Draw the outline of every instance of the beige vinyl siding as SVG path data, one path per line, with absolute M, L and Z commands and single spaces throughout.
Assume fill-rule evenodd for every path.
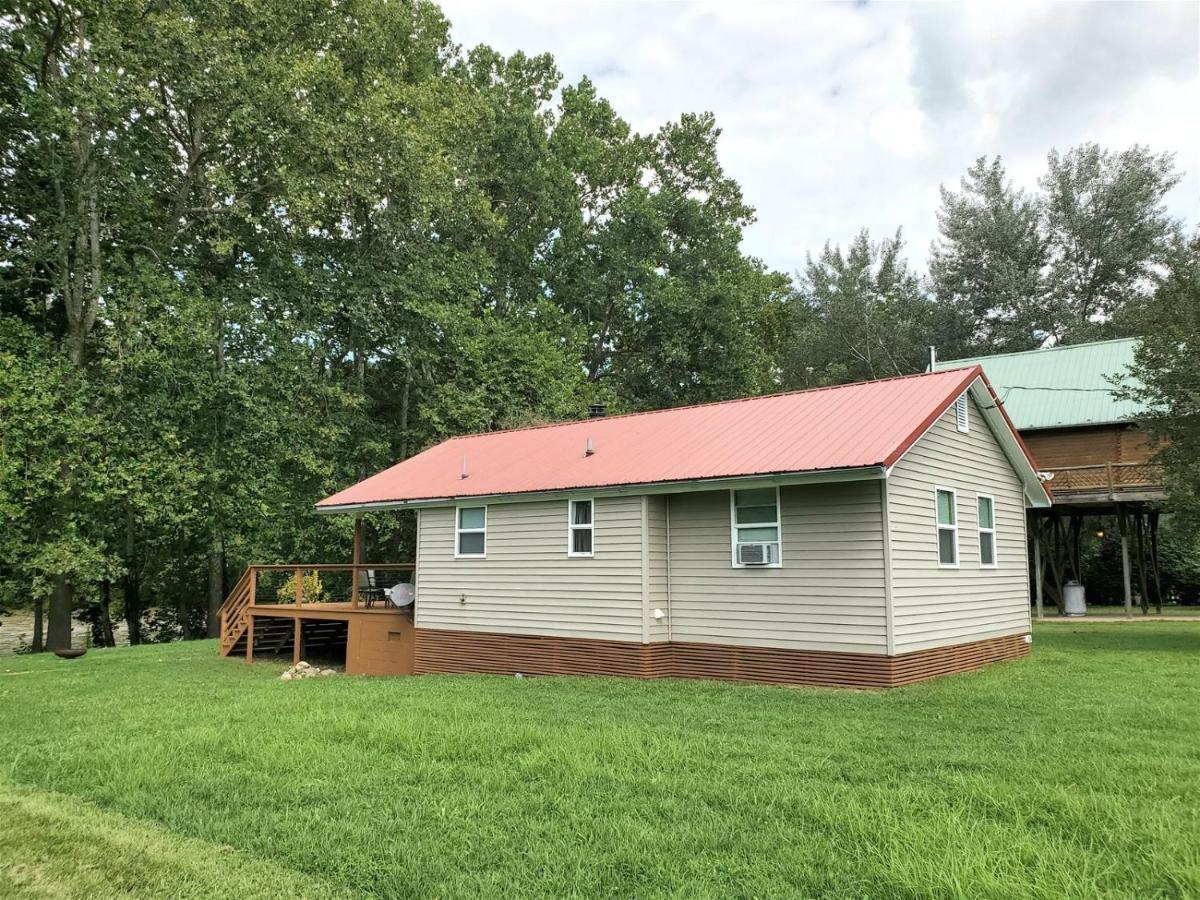
M 454 559 L 455 510 L 452 506 L 422 509 L 419 520 L 416 622 L 417 628 L 502 632 L 641 641 L 643 624 L 643 576 L 642 497 L 596 498 L 594 512 L 594 558 L 567 557 L 567 498 L 553 500 L 488 504 L 485 559 Z
M 667 561 L 668 509 L 669 495 L 650 495 L 645 498 L 648 504 L 647 515 L 648 566 L 646 574 L 648 582 L 648 602 L 650 618 L 650 642 L 666 641 L 669 637 L 669 621 L 666 615 L 660 620 L 653 619 L 653 611 L 657 608 L 667 614 L 670 604 L 668 594 Z
M 882 654 L 887 652 L 881 488 L 877 480 L 781 488 L 782 566 L 778 568 L 734 568 L 731 563 L 730 499 L 728 490 L 670 495 L 669 503 L 671 640 L 682 641 Z
M 969 433 L 957 432 L 953 406 L 925 433 L 892 470 L 888 486 L 893 595 L 894 653 L 899 653 L 1028 631 L 1029 619 L 1024 497 L 1021 483 L 973 400 L 969 404 Z M 958 568 L 939 568 L 936 525 L 935 488 L 955 489 L 959 556 Z M 997 567 L 980 567 L 976 503 L 979 492 L 994 497 Z

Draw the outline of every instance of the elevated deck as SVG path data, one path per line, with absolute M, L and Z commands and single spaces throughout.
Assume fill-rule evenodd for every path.
M 1051 467 L 1046 470 L 1054 477 L 1048 482 L 1057 503 L 1084 506 L 1110 506 L 1116 503 L 1161 503 L 1167 500 L 1163 467 L 1151 462 L 1106 462 L 1097 464 Z

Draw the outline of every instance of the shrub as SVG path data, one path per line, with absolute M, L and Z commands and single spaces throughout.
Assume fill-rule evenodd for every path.
M 323 589 L 319 573 L 314 570 L 302 575 L 302 602 L 307 603 L 319 602 Z M 293 574 L 287 577 L 276 593 L 277 598 L 280 603 L 294 603 L 295 597 L 295 575 Z

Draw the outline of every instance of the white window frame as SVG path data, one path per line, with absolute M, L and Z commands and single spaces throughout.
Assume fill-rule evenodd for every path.
M 729 491 L 731 553 L 732 568 L 756 569 L 779 568 L 783 567 L 783 548 L 782 515 L 780 490 L 778 485 L 758 486 L 753 485 L 743 488 L 734 488 Z M 779 550 L 777 562 L 763 565 L 751 565 L 739 563 L 737 558 L 738 530 L 736 515 L 736 491 L 761 489 L 763 487 L 774 487 L 776 516 L 774 522 L 753 523 L 753 525 L 739 526 L 744 528 L 753 527 L 773 527 L 777 528 Z
M 489 513 L 487 504 L 465 503 L 456 505 L 454 516 L 454 559 L 485 559 L 487 555 L 487 529 Z M 482 533 L 484 537 L 484 548 L 482 553 L 473 553 L 465 554 L 460 552 L 460 535 L 466 533 Z M 484 523 L 483 528 L 476 528 L 464 529 L 460 527 L 462 509 L 482 509 L 484 514 Z
M 596 549 L 596 503 L 594 497 L 574 497 L 567 500 L 567 556 L 571 558 L 594 558 Z M 591 523 L 586 525 L 575 525 L 573 514 L 574 505 L 579 502 L 589 502 L 591 507 Z M 591 532 L 591 552 L 574 552 L 573 533 L 582 530 L 587 530 Z
M 967 393 L 965 392 L 959 396 L 955 402 L 954 407 L 957 431 L 964 434 L 969 433 L 969 401 Z
M 994 569 L 998 567 L 998 541 L 996 525 L 996 507 L 994 495 L 982 493 L 976 493 L 976 510 L 977 530 L 979 537 L 979 568 Z M 991 505 L 992 525 L 989 529 L 981 525 L 979 519 L 979 503 L 980 499 L 987 499 Z M 993 560 L 990 564 L 983 562 L 982 549 L 982 534 L 991 534 L 991 539 Z
M 961 560 L 961 549 L 959 539 L 959 512 L 957 506 L 957 491 L 952 488 L 941 486 L 935 486 L 934 494 L 935 551 L 939 569 L 959 569 Z M 942 492 L 950 493 L 952 500 L 953 524 L 947 525 L 940 522 L 938 515 L 938 495 Z M 954 541 L 954 563 L 943 563 L 940 550 L 940 535 L 943 530 L 953 531 Z

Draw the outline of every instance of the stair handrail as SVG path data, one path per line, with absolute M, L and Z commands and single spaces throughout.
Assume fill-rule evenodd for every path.
M 244 612 L 253 602 L 257 572 L 257 566 L 248 566 L 236 584 L 231 590 L 219 609 L 220 623 L 220 628 L 222 640 L 226 639 L 231 627 L 241 619 Z

